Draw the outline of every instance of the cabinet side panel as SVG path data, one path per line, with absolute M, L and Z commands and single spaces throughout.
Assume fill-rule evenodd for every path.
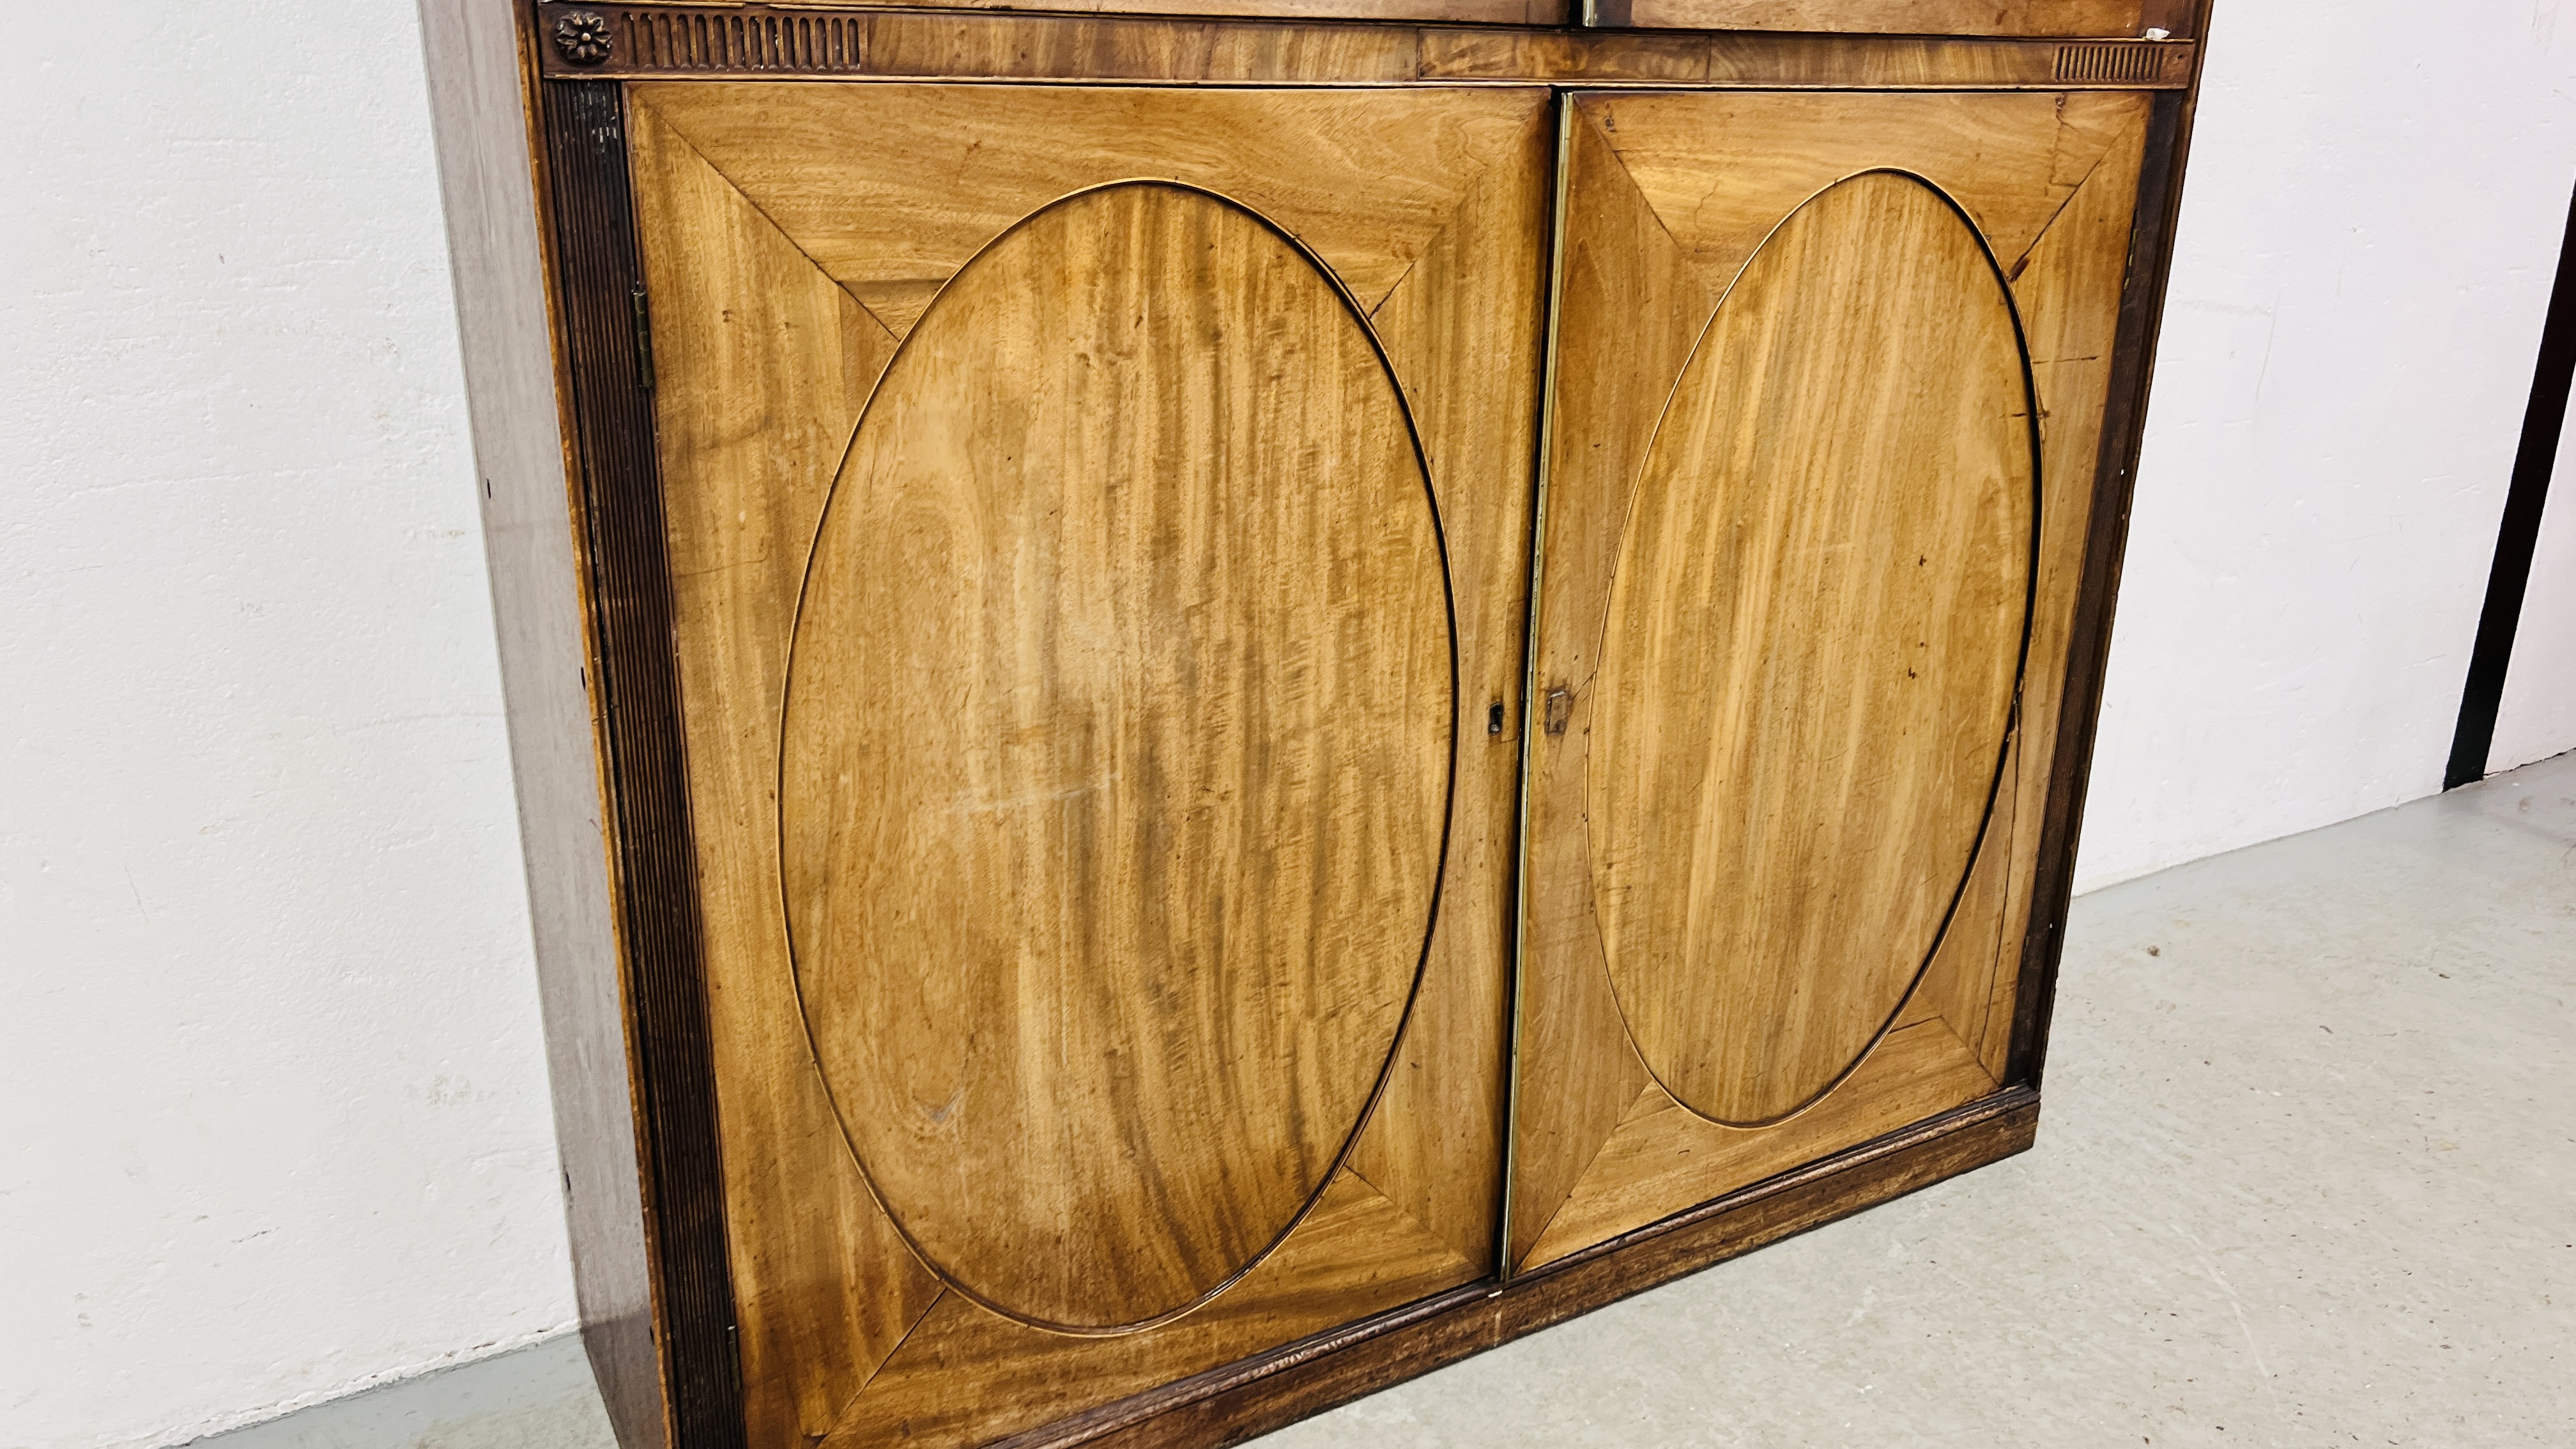
M 533 171 L 527 102 L 514 8 L 487 0 L 422 0 L 421 12 L 496 619 L 577 1290 L 587 1345 L 618 1440 L 627 1449 L 658 1449 L 667 1442 L 611 893 L 577 556 Z

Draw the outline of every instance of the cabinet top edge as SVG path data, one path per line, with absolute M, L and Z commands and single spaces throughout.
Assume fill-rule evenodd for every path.
M 1238 15 L 1059 14 L 993 9 L 703 3 L 578 4 L 545 0 L 528 6 L 541 75 L 550 80 L 812 80 L 1284 87 L 1520 84 L 1614 88 L 1949 90 L 2187 89 L 2195 72 L 2195 41 L 1606 28 Z M 1539 5 L 1556 0 L 1456 0 L 1460 6 Z M 1301 0 L 1247 0 L 1276 10 Z
M 1059 0 L 1017 4 L 1017 0 L 625 0 L 616 6 L 584 0 L 523 0 L 545 14 L 621 9 L 699 15 L 810 17 L 902 10 L 975 12 L 1020 15 L 1124 15 L 1249 20 L 1679 30 L 1709 33 L 2067 40 L 2195 39 L 2201 24 L 2199 0 Z

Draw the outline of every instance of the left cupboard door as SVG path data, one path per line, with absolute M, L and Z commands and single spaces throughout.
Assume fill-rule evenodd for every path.
M 1502 1165 L 1510 881 L 1552 123 L 1543 90 L 1228 91 L 814 83 L 652 83 L 627 88 L 624 117 L 646 300 L 728 1253 L 751 1449 L 983 1443 L 1494 1274 Z

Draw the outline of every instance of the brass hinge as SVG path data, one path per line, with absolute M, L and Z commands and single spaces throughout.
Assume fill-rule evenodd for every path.
M 631 292 L 631 314 L 638 389 L 649 392 L 656 386 L 647 293 L 642 283 L 638 281 Z

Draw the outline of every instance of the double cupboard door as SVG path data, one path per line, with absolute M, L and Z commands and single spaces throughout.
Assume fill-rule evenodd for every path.
M 754 1447 L 985 1443 L 1469 1286 L 1545 1270 L 1670 1215 L 1994 1094 L 2010 1081 L 2020 966 L 2149 105 L 2143 93 L 1566 92 L 1519 86 L 1257 89 L 681 81 L 629 84 L 622 95 L 662 521 L 718 1159 L 713 1167 L 745 1440 Z

